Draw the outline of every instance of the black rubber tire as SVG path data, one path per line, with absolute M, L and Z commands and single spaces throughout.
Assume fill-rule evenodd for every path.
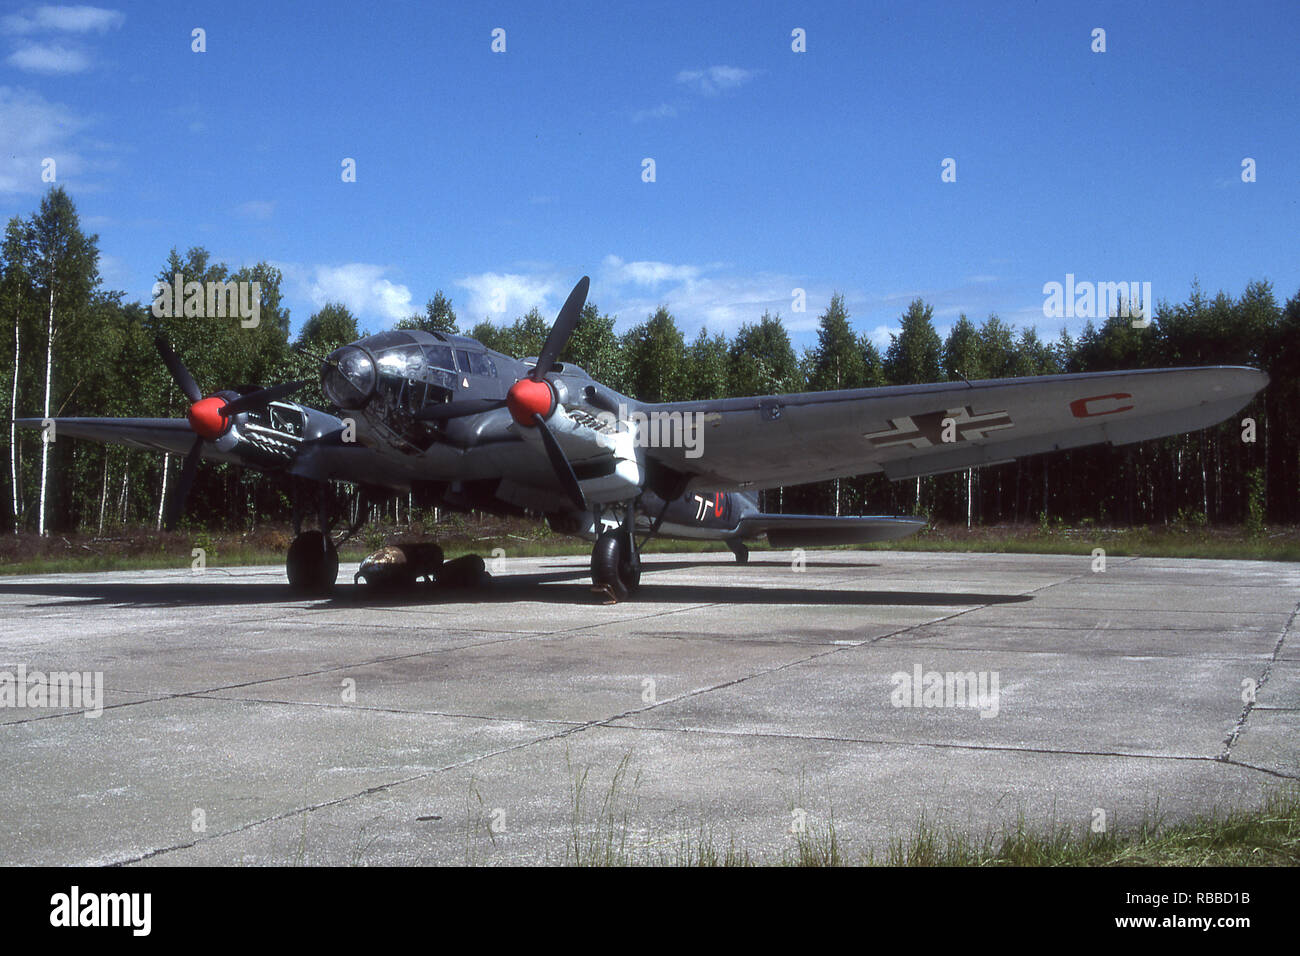
M 291 589 L 308 593 L 328 593 L 333 587 L 337 577 L 339 561 L 337 551 L 332 541 L 319 530 L 300 533 L 290 545 L 286 559 L 286 573 Z
M 414 584 L 418 578 L 434 578 L 445 562 L 443 549 L 435 542 L 414 542 L 396 545 L 406 555 L 411 571 L 410 583 Z
M 470 554 L 443 563 L 435 573 L 438 584 L 445 587 L 464 588 L 480 586 L 488 580 L 485 563 L 481 556 Z
M 621 554 L 618 566 L 619 572 L 619 578 L 630 595 L 635 594 L 640 588 L 641 567 L 639 558 L 629 534 L 620 532 L 621 542 Z
M 591 562 L 591 575 L 594 585 L 607 589 L 617 601 L 627 600 L 629 591 L 621 573 L 624 549 L 620 534 L 616 532 L 603 532 L 598 538 L 593 548 Z

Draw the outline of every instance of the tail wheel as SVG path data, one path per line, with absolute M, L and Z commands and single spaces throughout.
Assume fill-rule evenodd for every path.
M 639 585 L 639 566 L 634 571 L 628 566 L 622 536 L 617 532 L 604 532 L 598 538 L 593 549 L 591 563 L 591 576 L 595 586 L 607 589 L 617 601 L 626 600 L 633 589 Z M 629 579 L 633 588 L 629 589 Z
M 307 592 L 328 592 L 333 586 L 337 577 L 339 561 L 337 551 L 332 541 L 320 531 L 314 530 L 301 533 L 295 537 L 289 548 L 286 563 L 286 572 L 290 586 L 296 590 Z

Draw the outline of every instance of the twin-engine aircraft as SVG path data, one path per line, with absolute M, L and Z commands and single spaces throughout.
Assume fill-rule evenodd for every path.
M 1215 367 L 1125 371 L 873 388 L 672 403 L 642 403 L 597 382 L 581 368 L 558 360 L 579 320 L 590 284 L 584 276 L 570 293 L 538 357 L 516 360 L 460 335 L 402 330 L 368 336 L 330 353 L 321 366 L 321 385 L 334 410 L 324 411 L 287 400 L 303 381 L 248 392 L 220 391 L 206 396 L 163 339 L 156 340 L 162 358 L 191 405 L 185 419 L 59 418 L 56 434 L 186 456 L 166 513 L 169 525 L 179 517 L 201 458 L 291 474 L 318 493 L 295 496 L 294 532 L 286 563 L 290 585 L 315 592 L 333 587 L 338 572 L 337 544 L 358 530 L 375 502 L 410 492 L 421 505 L 544 517 L 555 530 L 594 540 L 590 571 L 595 589 L 618 601 L 640 587 L 640 549 L 653 536 L 724 541 L 742 563 L 748 557 L 744 542 L 764 536 L 778 548 L 887 541 L 917 532 L 925 519 L 904 517 L 828 517 L 761 513 L 754 490 L 876 472 L 895 480 L 1011 461 L 1021 456 L 1106 442 L 1122 444 L 1206 428 L 1238 412 L 1269 382 L 1265 373 L 1246 367 Z M 356 522 L 333 533 L 346 514 L 328 482 L 357 485 L 363 498 Z M 306 496 L 315 498 L 319 529 L 302 531 Z M 22 419 L 17 424 L 40 429 L 41 419 Z

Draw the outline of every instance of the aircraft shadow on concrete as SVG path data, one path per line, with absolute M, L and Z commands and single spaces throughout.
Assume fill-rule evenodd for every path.
M 481 587 L 454 588 L 421 582 L 409 589 L 393 590 L 340 581 L 331 596 L 316 598 L 291 592 L 286 583 L 199 580 L 152 583 L 114 582 L 80 582 L 0 583 L 0 594 L 63 598 L 87 604 L 144 607 L 207 607 L 309 602 L 311 609 L 336 609 L 344 607 L 394 607 L 531 602 L 577 605 L 603 603 L 591 590 L 586 567 L 540 573 L 497 576 Z M 652 572 L 696 567 L 690 562 L 656 562 L 643 565 L 642 587 L 629 606 L 663 603 L 706 603 L 748 605 L 785 604 L 816 606 L 959 606 L 1016 603 L 1032 600 L 1026 595 L 954 592 L 837 589 L 795 584 L 777 587 L 748 585 L 740 577 L 715 583 L 654 584 Z M 42 602 L 28 607 L 49 607 Z
M 947 592 L 837 589 L 808 586 L 752 586 L 742 582 L 710 584 L 658 584 L 646 579 L 643 568 L 642 586 L 628 605 L 709 603 L 727 605 L 888 606 L 930 606 L 943 607 L 1017 603 L 1032 600 L 1029 595 Z M 587 573 L 574 574 L 583 581 L 570 583 L 556 575 L 522 575 L 494 579 L 490 586 L 478 589 L 450 590 L 445 592 L 448 602 L 482 603 L 540 602 L 566 604 L 601 603 L 601 597 L 592 593 Z M 367 597 L 350 600 L 340 595 L 335 603 L 372 603 Z
M 80 604 L 107 605 L 121 604 L 136 607 L 186 607 L 232 606 L 248 604 L 281 603 L 302 600 L 290 591 L 287 584 L 255 583 L 231 583 L 205 584 L 193 582 L 139 583 L 118 582 L 90 583 L 69 582 L 26 584 L 0 583 L 0 595 L 17 595 L 73 599 L 71 603 L 52 605 L 43 602 L 25 605 L 32 608 L 76 607 Z
M 758 559 L 752 558 L 745 564 L 726 562 L 695 560 L 680 560 L 664 561 L 649 559 L 643 561 L 642 567 L 643 571 L 680 570 L 700 568 L 722 569 L 724 574 L 728 571 L 741 571 L 746 568 L 764 567 L 791 570 L 792 564 L 791 560 L 771 559 Z M 877 562 L 838 562 L 806 560 L 802 566 L 811 569 L 857 569 L 876 568 L 882 566 Z M 571 569 L 572 565 L 553 564 L 546 567 L 556 569 Z

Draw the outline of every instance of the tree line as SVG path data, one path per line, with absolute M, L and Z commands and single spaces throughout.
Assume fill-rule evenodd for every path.
M 910 304 L 884 353 L 854 330 L 842 296 L 836 294 L 819 317 L 816 344 L 796 352 L 780 316 L 765 312 L 730 336 L 702 328 L 689 343 L 666 306 L 619 335 L 616 318 L 589 301 L 563 357 L 619 391 L 645 401 L 695 400 L 748 395 L 1119 369 L 1231 364 L 1251 365 L 1269 371 L 1273 383 L 1237 418 L 1207 431 L 1129 446 L 1085 448 L 896 484 L 875 474 L 764 491 L 767 510 L 832 514 L 925 514 L 939 520 L 976 523 L 1229 524 L 1296 523 L 1300 482 L 1300 429 L 1293 416 L 1300 379 L 1300 292 L 1280 305 L 1267 281 L 1251 281 L 1240 296 L 1205 294 L 1195 283 L 1184 302 L 1160 302 L 1147 329 L 1120 315 L 1044 341 L 1035 328 L 1016 328 L 992 314 L 979 321 L 962 314 L 943 338 L 934 328 L 933 309 L 919 298 Z M 145 304 L 105 288 L 99 273 L 98 236 L 84 232 L 70 196 L 56 186 L 29 217 L 9 219 L 0 251 L 0 314 L 12 325 L 5 351 L 4 411 L 8 494 L 0 529 L 13 531 L 92 530 L 159 522 L 168 481 L 180 466 L 174 458 L 73 440 L 48 442 L 11 426 L 12 417 L 104 416 L 179 417 L 187 405 L 154 349 L 155 332 L 173 344 L 205 392 L 308 379 L 296 400 L 326 408 L 317 380 L 320 358 L 361 335 L 356 318 L 341 304 L 324 305 L 292 337 L 280 272 L 265 262 L 233 270 L 198 247 L 168 253 L 157 280 L 259 282 L 261 322 L 251 329 L 232 319 L 157 318 Z M 188 522 L 238 528 L 290 518 L 291 479 L 211 462 L 201 469 L 190 497 Z M 486 320 L 464 329 L 450 300 L 441 290 L 398 327 L 466 333 L 493 349 L 519 357 L 538 354 L 553 319 L 536 309 L 504 326 Z

